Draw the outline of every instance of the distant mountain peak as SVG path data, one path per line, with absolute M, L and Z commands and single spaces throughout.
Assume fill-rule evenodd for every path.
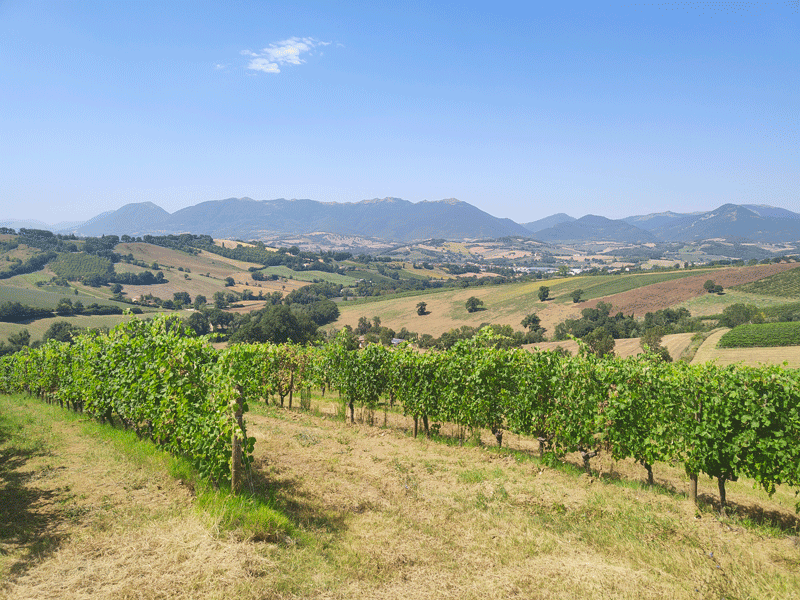
M 410 204 L 412 203 L 401 198 L 389 197 L 381 198 L 366 199 L 354 204 L 377 204 L 381 203 L 388 204 Z

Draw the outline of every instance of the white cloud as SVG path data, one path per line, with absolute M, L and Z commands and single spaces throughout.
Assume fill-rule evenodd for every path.
M 264 58 L 253 58 L 248 65 L 248 69 L 260 71 L 268 73 L 279 73 L 280 70 L 277 64 L 269 62 L 269 60 Z
M 279 73 L 281 65 L 299 65 L 305 62 L 301 55 L 308 53 L 313 53 L 314 48 L 329 45 L 331 42 L 324 42 L 307 37 L 303 38 L 293 37 L 286 40 L 273 43 L 259 52 L 255 52 L 248 50 L 243 50 L 240 54 L 251 57 L 247 67 L 248 69 L 270 73 Z

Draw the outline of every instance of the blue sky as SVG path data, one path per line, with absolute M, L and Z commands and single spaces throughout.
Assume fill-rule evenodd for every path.
M 800 211 L 800 0 L 769 2 L 492 2 L 264 2 L 34 1 L 0 0 L 0 219 L 82 220 L 131 202 L 152 201 L 171 212 L 202 201 L 245 196 L 257 199 L 296 198 L 343 202 L 392 196 L 412 201 L 458 198 L 495 215 L 526 223 L 562 211 L 576 217 L 589 213 L 615 218 L 652 212 L 710 210 L 726 202 L 768 204 Z

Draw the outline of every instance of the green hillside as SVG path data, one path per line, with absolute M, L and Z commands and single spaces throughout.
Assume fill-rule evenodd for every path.
M 771 276 L 755 282 L 736 286 L 734 289 L 744 292 L 790 298 L 800 298 L 800 267 Z

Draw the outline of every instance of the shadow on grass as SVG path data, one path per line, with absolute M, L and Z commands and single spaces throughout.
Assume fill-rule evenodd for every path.
M 311 495 L 302 491 L 299 479 L 282 473 L 266 475 L 268 460 L 264 457 L 255 458 L 250 473 L 249 478 L 253 493 L 257 497 L 267 500 L 272 508 L 280 512 L 287 518 L 299 529 L 321 531 L 334 534 L 339 533 L 346 529 L 346 515 L 344 511 L 335 512 L 322 505 Z
M 55 551 L 63 540 L 65 536 L 52 533 L 66 517 L 61 511 L 49 509 L 40 511 L 35 508 L 45 505 L 50 506 L 57 500 L 58 492 L 39 489 L 34 482 L 42 473 L 24 471 L 30 458 L 49 454 L 46 450 L 27 447 L 8 425 L 0 424 L 0 555 L 16 555 L 7 570 L 13 575 L 22 574 L 43 558 Z
M 732 501 L 728 498 L 726 510 L 726 518 L 739 523 L 744 526 L 753 525 L 775 529 L 783 533 L 796 535 L 800 534 L 800 519 L 798 515 L 776 510 L 767 509 L 756 504 L 745 504 Z M 720 507 L 719 499 L 715 495 L 704 493 L 698 493 L 698 503 L 703 506 L 712 508 L 719 515 Z

